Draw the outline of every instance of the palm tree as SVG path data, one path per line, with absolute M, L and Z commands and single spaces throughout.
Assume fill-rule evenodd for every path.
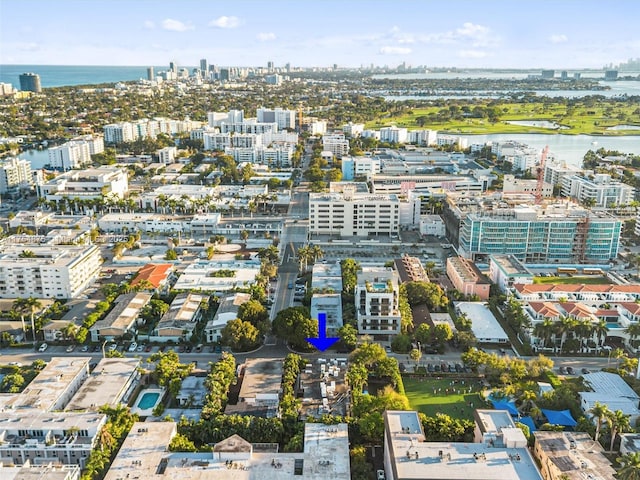
M 20 311 L 25 311 L 30 312 L 31 318 L 31 323 L 33 335 L 33 341 L 34 347 L 36 342 L 35 315 L 36 310 L 42 307 L 42 303 L 37 299 L 33 297 L 25 298 L 20 298 L 16 299 L 13 304 L 16 309 Z
M 543 349 L 547 346 L 548 342 L 553 334 L 554 330 L 554 323 L 552 319 L 545 317 L 542 322 L 535 325 L 534 328 L 534 335 L 539 338 L 543 340 Z
M 596 401 L 593 406 L 588 412 L 597 420 L 596 427 L 595 436 L 594 440 L 597 442 L 598 440 L 603 421 L 605 420 L 610 413 L 610 411 L 607 406 Z
M 632 323 L 625 329 L 625 333 L 630 337 L 629 341 L 632 348 L 636 348 L 637 345 L 635 343 L 639 336 L 640 338 L 640 323 Z
M 15 312 L 19 314 L 21 320 L 22 326 L 22 330 L 23 342 L 26 338 L 26 330 L 25 326 L 24 319 L 25 310 L 23 306 L 23 303 L 25 299 L 19 298 L 13 302 L 12 307 L 12 312 Z
M 616 459 L 621 466 L 617 473 L 618 480 L 640 480 L 640 452 L 633 453 L 628 453 Z
M 596 336 L 598 340 L 598 344 L 601 346 L 604 342 L 606 339 L 609 329 L 607 324 L 605 320 L 600 320 L 594 327 L 594 333 Z
M 610 428 L 611 436 L 610 451 L 613 451 L 616 437 L 619 433 L 623 433 L 627 431 L 631 431 L 630 419 L 630 415 L 625 415 L 620 409 L 615 411 L 611 412 L 607 415 L 606 420 Z

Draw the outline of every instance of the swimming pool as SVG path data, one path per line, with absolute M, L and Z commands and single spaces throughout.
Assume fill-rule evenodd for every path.
M 142 396 L 138 403 L 138 407 L 145 410 L 151 408 L 153 408 L 156 404 L 160 395 L 158 392 L 145 392 Z
M 151 416 L 156 406 L 161 402 L 165 392 L 165 389 L 161 388 L 149 388 L 141 391 L 133 405 L 131 412 L 143 416 Z

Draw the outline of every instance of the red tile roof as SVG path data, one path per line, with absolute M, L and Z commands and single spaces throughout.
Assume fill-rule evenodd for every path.
M 135 286 L 143 280 L 149 281 L 154 288 L 159 288 L 166 280 L 173 268 L 173 264 L 151 264 L 151 263 L 142 267 L 138 272 L 136 277 L 131 281 L 131 286 Z

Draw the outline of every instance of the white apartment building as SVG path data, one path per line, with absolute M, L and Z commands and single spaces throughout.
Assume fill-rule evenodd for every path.
M 357 137 L 361 136 L 361 135 L 364 130 L 364 124 L 355 124 L 351 122 L 347 124 L 343 125 L 342 130 L 346 137 Z
M 84 199 L 103 198 L 107 196 L 115 196 L 123 199 L 128 191 L 128 175 L 125 169 L 114 167 L 101 167 L 66 172 L 45 183 L 37 185 L 38 197 L 43 197 L 48 201 L 59 201 L 64 197 L 71 199 L 77 198 Z
M 399 277 L 396 271 L 389 267 L 364 266 L 357 276 L 357 281 L 355 289 L 355 300 L 356 316 L 359 334 L 376 335 L 385 336 L 387 341 L 393 335 L 399 334 L 401 330 L 401 317 L 399 309 Z
M 327 130 L 327 122 L 325 121 L 314 121 L 309 124 L 308 130 L 311 135 L 322 135 L 326 134 Z
M 288 168 L 292 165 L 292 161 L 295 150 L 291 146 L 281 147 L 269 147 L 260 146 L 252 148 L 246 147 L 229 147 L 225 148 L 225 154 L 231 156 L 237 164 L 244 162 L 259 165 L 266 165 L 273 168 Z
M 34 409 L 23 409 L 19 411 L 4 411 L 0 425 L 0 463 L 22 465 L 27 462 L 40 464 L 47 463 L 59 463 L 69 465 L 78 465 L 83 469 L 92 449 L 97 448 L 98 434 L 107 420 L 107 415 L 98 413 L 56 412 L 51 412 Z
M 0 165 L 0 194 L 5 194 L 16 189 L 27 188 L 34 184 L 31 168 L 31 163 L 27 160 L 15 158 L 9 158 Z
M 98 219 L 98 226 L 103 232 L 125 234 L 138 231 L 148 233 L 182 233 L 189 230 L 190 216 L 181 216 L 168 214 L 140 212 L 138 213 L 125 213 L 115 212 L 105 214 Z
M 203 316 L 202 304 L 209 301 L 209 297 L 205 295 L 192 293 L 179 293 L 173 300 L 168 310 L 159 321 L 149 337 L 149 341 L 160 342 L 171 342 L 190 341 L 198 322 Z
M 549 160 L 545 163 L 544 174 L 544 182 L 554 185 L 561 185 L 564 177 L 572 176 L 581 174 L 582 170 L 577 167 Z
M 406 143 L 408 138 L 408 129 L 394 126 L 389 127 L 385 127 L 380 129 L 380 142 L 399 143 Z
M 68 299 L 76 297 L 98 277 L 102 260 L 99 248 L 94 245 L 87 246 L 65 245 L 32 245 L 26 246 L 6 244 L 0 247 L 0 298 L 28 298 L 26 297 Z M 24 257 L 24 251 L 31 251 L 35 256 Z
M 166 165 L 174 163 L 177 155 L 177 147 L 173 146 L 169 146 L 161 149 L 157 152 L 159 160 L 159 163 Z
M 110 124 L 103 126 L 104 142 L 108 144 L 117 144 L 134 141 L 137 137 L 134 137 L 134 129 L 132 124 L 128 122 L 120 122 L 122 123 Z
M 408 132 L 407 137 L 407 142 L 421 146 L 429 146 L 437 144 L 437 130 L 413 130 Z
M 89 375 L 89 369 L 90 357 L 53 357 L 49 362 L 23 391 L 9 399 L 4 404 L 5 411 L 21 411 L 25 409 L 35 409 L 43 411 L 58 411 L 64 409 L 69 402 L 80 388 Z
M 266 122 L 257 122 L 256 119 L 246 119 L 245 121 L 237 123 L 230 123 L 222 122 L 219 126 L 221 133 L 228 133 L 232 132 L 237 133 L 245 133 L 260 134 L 274 132 L 278 132 L 278 126 L 276 122 L 264 123 Z
M 562 186 L 561 195 L 572 198 L 579 202 L 592 202 L 594 207 L 601 207 L 605 208 L 610 206 L 627 205 L 633 200 L 635 190 L 632 186 L 613 180 L 609 174 L 594 174 L 591 172 L 585 172 L 585 176 L 567 176 L 562 179 Z
M 344 133 L 325 133 L 322 137 L 323 146 L 323 150 L 332 152 L 334 156 L 341 158 L 349 153 L 349 141 L 345 137 Z
M 400 201 L 397 195 L 383 195 L 355 193 L 346 187 L 343 193 L 311 193 L 309 207 L 309 231 L 311 235 L 339 235 L 345 237 L 357 236 L 364 237 L 379 234 L 398 234 L 400 222 Z
M 447 135 L 442 135 L 438 134 L 436 142 L 438 146 L 445 146 L 452 145 L 462 150 L 467 148 L 468 144 L 468 140 L 465 138 L 455 136 Z
M 381 160 L 377 157 L 350 157 L 342 157 L 342 176 L 343 180 L 353 180 L 357 177 L 367 177 L 381 173 Z
M 48 149 L 49 160 L 49 164 L 52 168 L 65 171 L 67 170 L 80 168 L 91 163 L 91 155 L 104 152 L 104 138 L 101 136 L 94 136 L 88 135 L 86 136 L 77 138 L 57 147 L 52 147 Z
M 215 127 L 219 126 L 223 123 L 242 123 L 244 120 L 244 110 L 231 110 L 227 112 L 208 112 L 207 116 L 208 122 L 209 127 Z
M 314 293 L 311 299 L 310 311 L 312 319 L 318 319 L 318 315 L 322 312 L 326 314 L 326 330 L 327 336 L 332 337 L 337 336 L 338 331 L 343 325 L 341 293 Z
M 275 122 L 280 130 L 288 129 L 295 130 L 297 112 L 294 110 L 286 110 L 278 107 L 274 109 L 260 108 L 257 109 L 257 122 L 270 123 Z

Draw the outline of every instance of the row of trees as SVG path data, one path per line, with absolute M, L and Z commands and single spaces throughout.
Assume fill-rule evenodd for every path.
M 209 421 L 215 418 L 223 412 L 228 398 L 228 393 L 232 383 L 236 381 L 236 362 L 234 356 L 227 352 L 223 352 L 217 363 L 211 365 L 211 371 L 205 381 L 205 386 L 208 392 L 205 399 L 205 403 L 202 409 L 201 415 L 202 421 Z

